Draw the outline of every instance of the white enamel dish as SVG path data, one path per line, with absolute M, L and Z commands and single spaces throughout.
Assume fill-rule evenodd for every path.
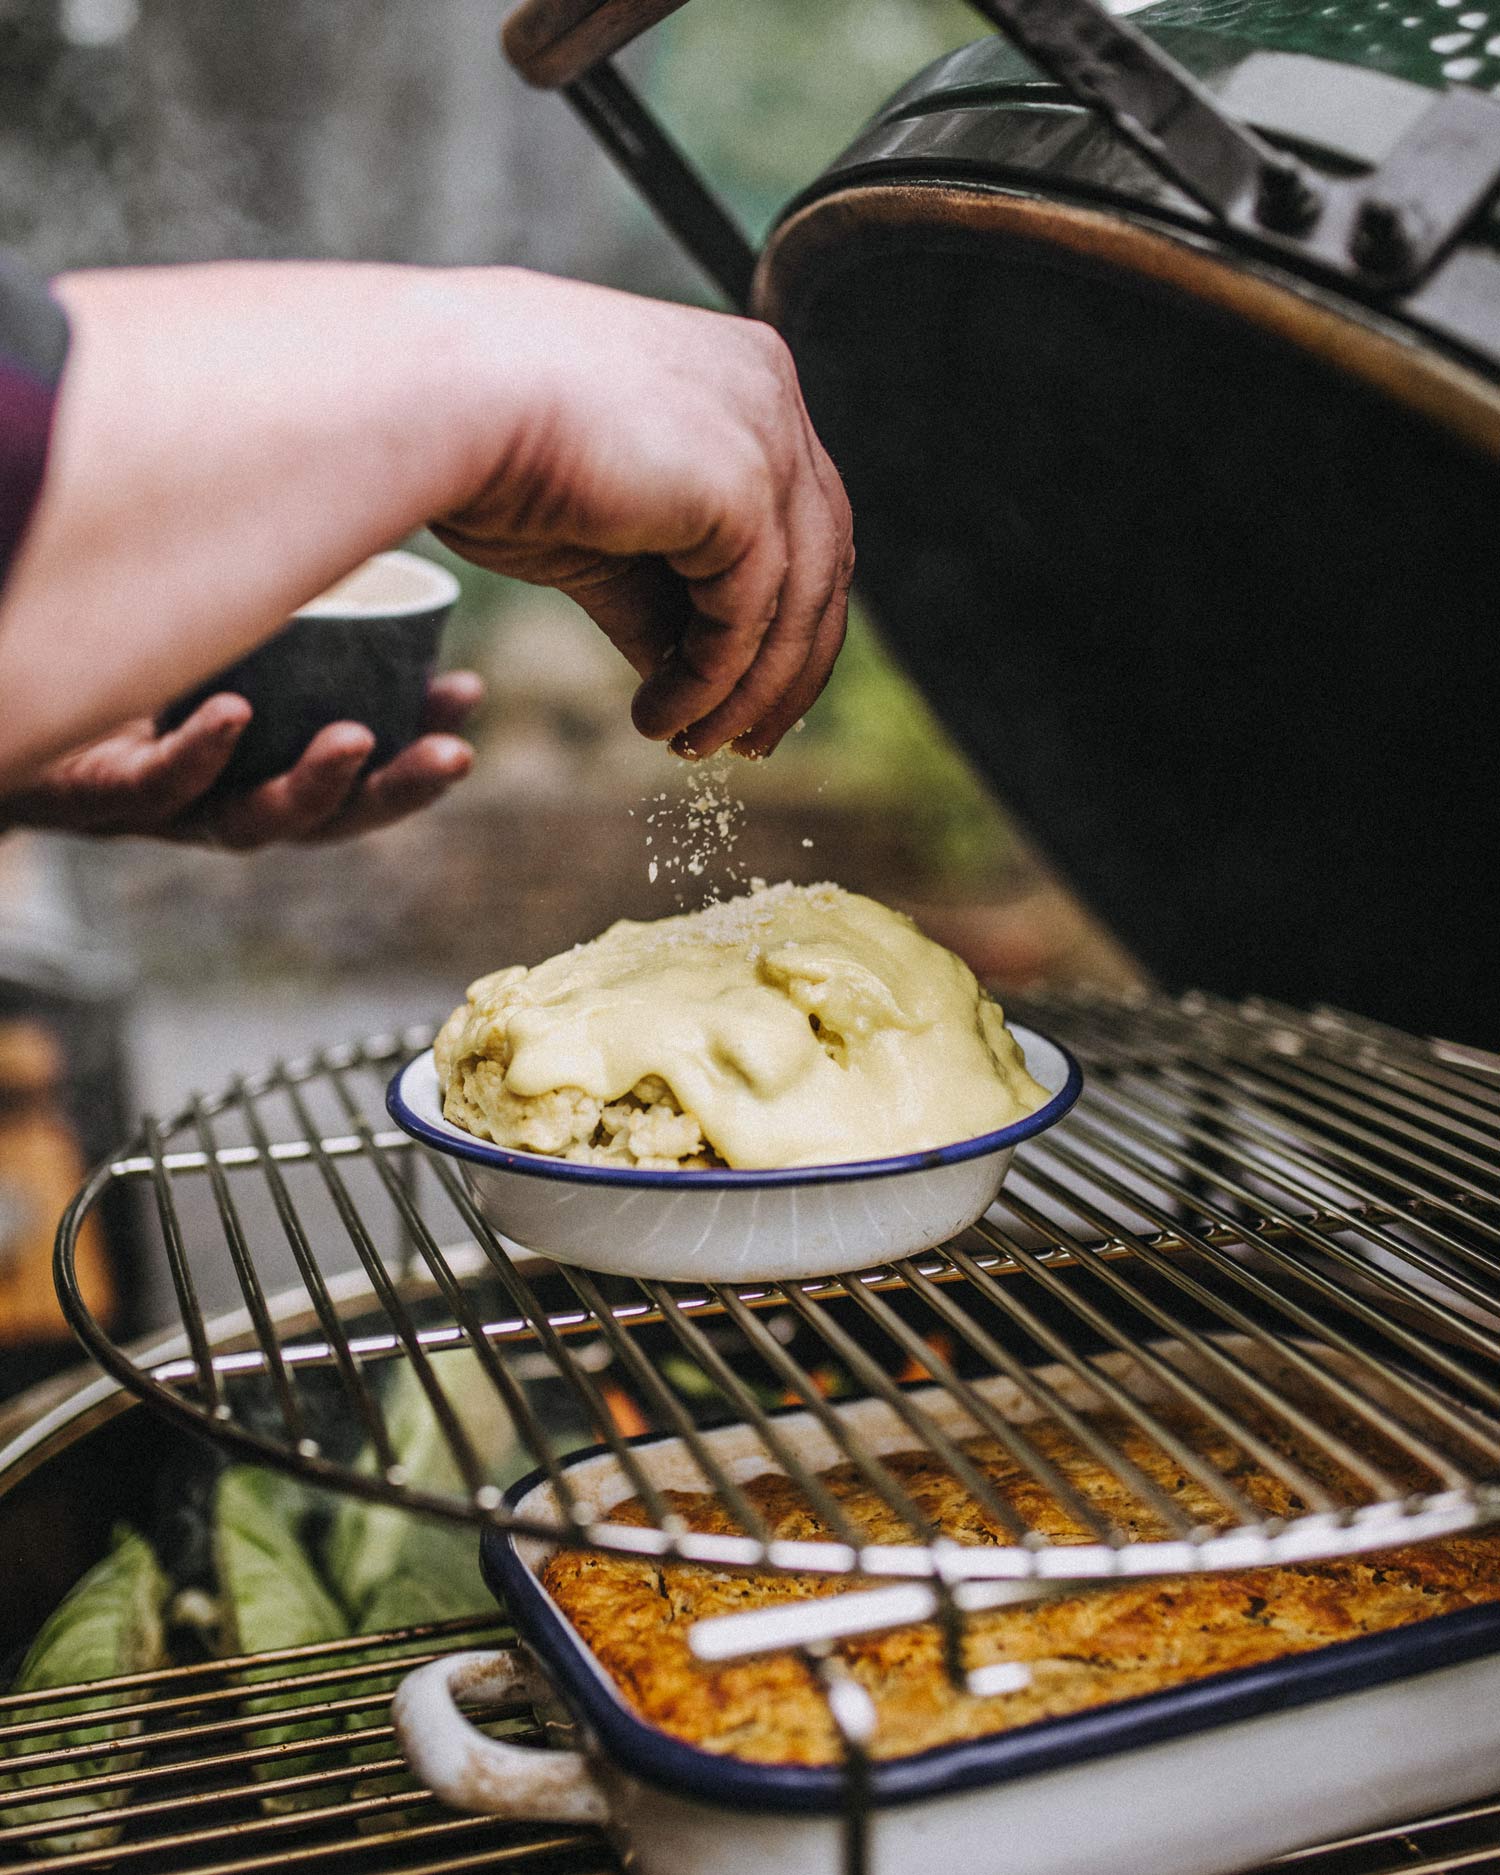
M 871 1875 L 912 1875 L 939 1867 L 986 1875 L 1225 1875 L 1299 1847 L 1475 1797 L 1493 1789 L 1500 1758 L 1500 1605 L 1490 1604 L 1064 1717 L 875 1764 Z M 636 1875 L 828 1875 L 840 1866 L 843 1781 L 838 1768 L 761 1764 L 706 1752 L 672 1737 L 635 1715 L 540 1581 L 549 1544 L 492 1530 L 483 1537 L 483 1569 L 541 1670 L 528 1672 L 516 1654 L 466 1653 L 431 1663 L 407 1678 L 392 1707 L 399 1738 L 416 1775 L 454 1808 L 518 1819 L 607 1825 Z M 479 1734 L 459 1706 L 515 1694 L 527 1690 L 566 1749 L 522 1748 Z M 581 1502 L 601 1515 L 632 1490 L 611 1453 L 595 1451 L 569 1461 L 569 1481 Z M 654 1437 L 634 1444 L 647 1475 L 662 1488 L 702 1488 L 680 1439 Z M 553 1487 L 535 1474 L 507 1494 L 518 1518 L 552 1520 L 559 1514 Z M 779 1416 L 777 1429 L 810 1464 L 823 1461 L 826 1435 L 805 1412 Z M 705 1433 L 722 1462 L 748 1464 L 747 1428 L 734 1425 Z M 857 1416 L 862 1437 L 881 1448 L 882 1404 L 865 1400 L 836 1410 Z
M 457 1158 L 480 1212 L 498 1231 L 534 1252 L 599 1271 L 666 1280 L 762 1281 L 812 1277 L 872 1266 L 943 1243 L 983 1215 L 1001 1188 L 1017 1145 L 1056 1123 L 1075 1103 L 1082 1085 L 1082 1073 L 1070 1053 L 1044 1036 L 1015 1025 L 1028 1069 L 1050 1096 L 1040 1109 L 1004 1129 L 931 1151 L 877 1160 L 775 1170 L 650 1171 L 591 1166 L 499 1148 L 446 1121 L 431 1049 L 416 1057 L 391 1081 L 386 1104 L 395 1123 L 423 1144 Z

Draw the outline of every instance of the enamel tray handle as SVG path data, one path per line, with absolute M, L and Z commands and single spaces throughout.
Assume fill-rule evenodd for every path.
M 439 1799 L 458 1810 L 516 1820 L 600 1825 L 608 1819 L 608 1804 L 581 1752 L 523 1747 L 487 1737 L 462 1713 L 461 1706 L 494 1703 L 526 1690 L 522 1661 L 513 1651 L 462 1651 L 424 1666 L 409 1675 L 398 1688 L 391 1707 L 395 1731 L 410 1768 Z

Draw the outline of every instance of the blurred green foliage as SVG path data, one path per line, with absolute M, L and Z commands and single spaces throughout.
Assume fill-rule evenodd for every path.
M 806 736 L 783 743 L 791 758 L 818 766 L 835 792 L 856 793 L 919 821 L 934 871 L 952 887 L 978 882 L 1004 860 L 1013 843 L 1002 811 L 940 727 L 918 691 L 893 662 L 858 605 L 853 606 L 846 645 L 827 688 L 808 716 Z
M 984 35 L 983 22 L 960 0 L 730 0 L 692 0 L 647 40 L 653 58 L 645 85 L 652 104 L 755 236 L 760 239 L 780 206 L 824 167 L 890 95 L 941 54 Z

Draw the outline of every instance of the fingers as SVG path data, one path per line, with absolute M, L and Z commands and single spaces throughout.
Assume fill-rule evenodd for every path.
M 457 670 L 434 676 L 429 684 L 422 726 L 425 732 L 450 735 L 460 730 L 484 698 L 485 687 L 483 679 L 475 671 Z
M 847 623 L 848 581 L 847 575 L 829 599 L 801 673 L 750 731 L 735 738 L 735 751 L 754 760 L 770 756 L 786 733 L 804 716 L 824 687 L 844 641 Z
M 840 645 L 853 561 L 852 521 L 841 481 L 811 426 L 788 352 L 769 332 L 764 341 L 776 396 L 763 399 L 775 419 L 765 437 L 762 474 L 741 474 L 730 494 L 731 505 L 698 549 L 670 556 L 668 564 L 688 582 L 694 613 L 672 653 L 639 691 L 632 712 L 637 727 L 647 735 L 670 736 L 679 752 L 707 755 L 770 724 L 754 748 L 767 753 L 800 712 L 787 716 L 788 700 L 816 697 Z
M 360 835 L 388 825 L 431 804 L 471 770 L 474 754 L 468 742 L 449 734 L 426 734 L 380 769 L 360 778 L 375 743 L 372 733 L 361 724 L 335 724 L 318 733 L 294 768 L 219 810 L 209 822 L 182 827 L 181 838 L 210 833 L 218 845 L 242 852 L 277 843 L 324 843 Z M 452 686 L 447 696 L 439 689 L 438 714 L 479 692 L 476 680 Z
M 221 693 L 209 698 L 177 728 L 138 746 L 127 772 L 122 762 L 113 779 L 123 794 L 118 806 L 120 830 L 143 832 L 163 827 L 182 816 L 220 777 L 253 713 L 247 700 L 231 693 Z M 108 745 L 101 745 L 95 754 L 102 754 Z
M 853 559 L 849 527 L 841 488 L 831 492 L 818 476 L 816 463 L 812 461 L 802 482 L 790 531 L 794 551 L 779 610 L 753 661 L 726 700 L 706 718 L 690 726 L 673 745 L 678 752 L 707 757 L 732 741 L 741 753 L 766 754 L 819 693 L 841 645 Z
M 651 739 L 665 740 L 707 716 L 725 702 L 755 660 L 783 608 L 794 560 L 785 520 L 770 482 L 751 479 L 735 490 L 736 508 L 723 515 L 696 549 L 669 557 L 667 566 L 686 581 L 691 609 L 671 651 L 639 688 L 631 707 L 635 728 Z
M 429 687 L 424 718 L 428 732 L 381 769 L 360 778 L 374 746 L 374 735 L 363 725 L 335 724 L 318 733 L 290 773 L 273 779 L 221 812 L 215 830 L 219 843 L 241 851 L 275 842 L 318 843 L 356 836 L 390 824 L 430 804 L 471 770 L 474 752 L 468 743 L 448 731 L 464 722 L 484 696 L 483 680 L 473 671 L 455 671 L 434 678 Z
M 53 764 L 33 788 L 6 796 L 0 806 L 4 824 L 42 826 L 95 834 L 153 835 L 190 842 L 198 839 L 245 852 L 278 841 L 340 838 L 383 826 L 428 804 L 469 771 L 474 755 L 468 744 L 450 733 L 427 734 L 362 784 L 359 779 L 375 745 L 370 729 L 348 722 L 321 730 L 293 769 L 236 800 L 204 808 L 202 798 L 219 778 L 252 714 L 247 700 L 225 692 L 208 700 L 178 727 L 160 736 L 149 719 L 141 719 Z M 433 682 L 428 716 L 439 721 L 462 721 L 483 691 L 474 673 L 461 672 Z
M 7 797 L 4 805 L 8 822 L 100 835 L 141 835 L 163 833 L 218 779 L 252 713 L 244 698 L 224 693 L 210 698 L 177 728 L 161 736 L 146 718 L 123 725 L 110 735 L 49 765 L 30 788 Z
M 426 808 L 471 771 L 475 754 L 470 744 L 452 735 L 427 735 L 401 752 L 388 765 L 367 775 L 339 814 L 304 838 L 317 844 L 366 834 Z
M 213 830 L 219 843 L 235 851 L 245 851 L 277 841 L 305 840 L 337 816 L 348 802 L 361 771 L 374 748 L 374 734 L 364 725 L 344 723 L 327 726 L 316 735 L 292 770 L 265 783 L 238 800 L 229 803 L 214 817 Z

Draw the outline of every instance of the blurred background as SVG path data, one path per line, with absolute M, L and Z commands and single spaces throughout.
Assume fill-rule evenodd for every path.
M 73 1356 L 51 1299 L 49 1256 L 54 1222 L 87 1163 L 119 1142 L 139 1108 L 168 1109 L 281 1052 L 442 1017 L 472 977 L 509 961 L 533 961 L 624 916 L 659 917 L 752 877 L 836 880 L 905 906 L 1001 984 L 1060 977 L 1129 982 L 1133 968 L 1058 885 L 946 742 L 861 617 L 825 698 L 770 765 L 732 765 L 734 840 L 697 876 L 647 865 L 691 814 L 698 777 L 628 728 L 629 669 L 567 601 L 460 566 L 464 589 L 444 658 L 481 669 L 490 683 L 475 776 L 436 812 L 352 846 L 236 858 L 161 845 L 12 836 L 0 843 L 0 1325 L 0 1390 L 9 1391 Z M 558 98 L 526 91 L 500 59 L 494 0 L 0 0 L 0 241 L 42 269 L 259 256 L 516 263 L 687 300 L 712 297 Z M 936 55 L 979 34 L 957 0 L 697 0 L 628 55 L 634 78 L 756 234 L 890 92 Z M 96 1299 L 111 1287 L 121 1333 L 150 1326 L 157 1300 L 133 1273 L 128 1218 L 105 1219 L 108 1241 L 91 1244 Z

